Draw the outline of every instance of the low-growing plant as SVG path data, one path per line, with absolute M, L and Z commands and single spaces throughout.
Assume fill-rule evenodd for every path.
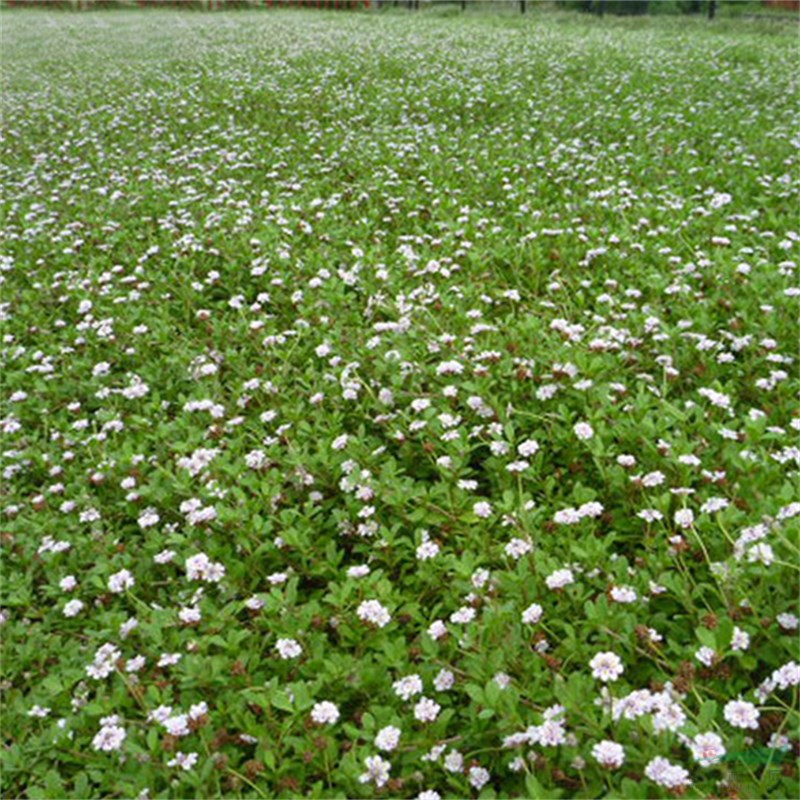
M 796 47 L 789 29 L 761 38 L 743 22 L 709 27 L 704 20 L 558 18 L 251 12 L 209 15 L 151 11 L 67 15 L 3 11 L 3 371 L 2 792 L 4 797 L 697 797 L 796 797 L 798 717 L 798 229 Z

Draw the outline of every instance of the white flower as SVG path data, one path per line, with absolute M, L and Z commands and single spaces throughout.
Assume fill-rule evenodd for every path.
M 331 447 L 335 450 L 340 451 L 346 448 L 348 441 L 348 437 L 345 433 L 333 440 Z
M 196 604 L 195 606 L 185 607 L 180 610 L 178 615 L 181 622 L 185 624 L 192 624 L 200 621 L 202 617 L 199 607 Z
M 450 670 L 442 669 L 436 676 L 433 681 L 435 689 L 441 692 L 448 691 L 454 684 L 454 675 Z
M 179 737 L 188 736 L 191 732 L 189 725 L 189 717 L 185 714 L 177 714 L 179 715 L 170 716 L 163 720 L 162 724 L 167 731 L 172 736 Z
M 347 577 L 356 579 L 364 577 L 369 574 L 371 570 L 369 566 L 365 564 L 366 565 L 359 565 L 353 566 L 348 568 L 347 573 Z
M 444 768 L 448 771 L 454 773 L 458 773 L 462 772 L 464 763 L 463 755 L 459 752 L 453 750 L 448 753 L 444 760 Z
M 721 738 L 717 734 L 711 733 L 705 733 L 703 734 L 697 734 L 688 744 L 694 758 L 701 766 L 707 767 L 717 763 L 726 751 Z
M 196 764 L 198 760 L 198 754 L 195 752 L 185 754 L 180 751 L 178 751 L 173 759 L 171 759 L 167 762 L 167 766 L 172 767 L 178 767 L 186 771 L 190 771 Z
M 800 625 L 800 620 L 796 615 L 789 613 L 782 613 L 777 616 L 776 619 L 781 628 L 785 630 L 796 630 Z
M 474 766 L 468 770 L 468 779 L 470 784 L 478 791 L 490 780 L 490 773 L 485 768 Z
M 609 768 L 617 768 L 621 766 L 625 759 L 625 752 L 623 746 L 615 742 L 608 740 L 604 740 L 594 745 L 592 750 L 592 754 L 595 759 L 602 766 Z
M 469 606 L 463 606 L 451 614 L 450 621 L 455 624 L 466 624 L 475 619 L 476 615 L 475 609 Z
M 172 714 L 172 706 L 161 705 L 147 713 L 146 721 L 150 722 L 155 721 L 163 725 Z
M 133 673 L 140 671 L 145 666 L 146 660 L 145 656 L 140 655 L 134 657 L 127 661 L 125 668 L 126 672 Z
M 710 498 L 701 506 L 700 511 L 703 513 L 714 513 L 723 510 L 729 506 L 729 502 L 726 498 L 713 497 Z
M 522 612 L 522 621 L 526 624 L 537 624 L 543 615 L 543 608 L 538 604 L 534 603 Z
M 359 776 L 359 782 L 364 783 L 373 782 L 377 788 L 381 788 L 388 782 L 391 764 L 380 756 L 377 755 L 365 758 L 365 764 L 367 771 Z
M 448 361 L 446 362 L 442 362 L 437 365 L 436 371 L 437 375 L 461 374 L 464 370 L 463 365 L 456 361 Z
M 577 524 L 581 521 L 582 517 L 578 509 L 571 507 L 559 510 L 555 514 L 553 520 L 556 524 L 563 525 L 572 525 Z
M 694 521 L 694 513 L 689 509 L 681 509 L 674 513 L 674 519 L 676 524 L 683 529 L 687 529 L 691 527 Z
M 126 733 L 123 728 L 115 724 L 103 725 L 93 739 L 92 744 L 93 749 L 106 752 L 116 751 L 120 749 L 126 737 Z
M 636 591 L 633 588 L 625 586 L 613 586 L 610 592 L 611 598 L 616 602 L 626 604 L 635 602 L 638 598 Z
M 724 717 L 728 723 L 735 727 L 745 729 L 758 729 L 759 712 L 755 705 L 749 702 L 740 700 L 727 702 L 723 710 Z
M 77 581 L 74 576 L 70 575 L 62 579 L 59 583 L 60 588 L 64 591 L 71 591 L 77 587 Z
M 114 670 L 117 662 L 121 656 L 121 651 L 109 642 L 99 648 L 96 652 L 93 663 L 86 667 L 86 671 L 89 676 L 96 680 L 101 680 L 111 674 Z
M 429 540 L 424 542 L 417 547 L 416 554 L 417 558 L 422 561 L 431 559 L 440 553 L 440 546 L 435 542 Z
M 427 633 L 432 639 L 437 640 L 447 635 L 448 632 L 445 623 L 440 619 L 435 621 L 427 628 Z
M 616 681 L 623 672 L 624 668 L 621 660 L 617 655 L 612 652 L 602 652 L 595 655 L 588 665 L 592 668 L 592 676 L 604 682 Z
M 160 519 L 159 515 L 154 508 L 146 508 L 139 516 L 137 521 L 141 529 L 145 529 L 156 525 Z
M 481 589 L 490 579 L 491 575 L 490 571 L 483 568 L 477 568 L 470 579 L 473 586 L 477 589 Z
M 108 588 L 110 592 L 117 594 L 124 592 L 127 588 L 131 588 L 135 583 L 133 576 L 127 569 L 124 569 L 110 576 L 108 583 Z
M 401 730 L 394 726 L 388 726 L 381 729 L 377 734 L 375 738 L 375 744 L 376 748 L 383 751 L 390 752 L 397 747 L 401 734 Z
M 689 774 L 686 770 L 679 766 L 671 764 L 668 760 L 662 757 L 652 758 L 645 768 L 645 775 L 651 780 L 659 784 L 668 788 L 678 788 L 684 786 L 691 785 Z
M 404 677 L 398 680 L 393 683 L 393 688 L 396 695 L 407 701 L 414 696 L 423 692 L 423 683 L 419 675 L 413 674 Z
M 492 513 L 492 507 L 488 502 L 484 501 L 480 501 L 475 503 L 473 507 L 473 512 L 477 517 L 485 519 L 490 517 Z
M 602 504 L 596 501 L 591 501 L 583 504 L 576 510 L 580 518 L 590 517 L 591 518 L 598 518 L 603 512 L 604 508 Z
M 750 636 L 746 632 L 735 626 L 732 633 L 731 646 L 732 650 L 737 651 L 743 651 L 748 649 L 750 644 Z
M 335 704 L 329 701 L 322 701 L 314 704 L 311 713 L 311 717 L 314 722 L 318 724 L 333 724 L 337 722 L 340 716 L 340 712 Z
M 559 589 L 574 582 L 574 576 L 571 570 L 566 568 L 557 570 L 547 577 L 545 581 L 548 588 L 553 589 Z
M 566 743 L 566 734 L 561 720 L 547 719 L 542 725 L 529 727 L 526 732 L 529 738 L 530 744 L 540 744 L 544 746 L 558 746 Z
M 368 600 L 361 603 L 357 609 L 357 615 L 361 620 L 381 628 L 385 627 L 391 620 L 391 616 L 388 610 L 378 600 Z
M 701 646 L 695 654 L 696 659 L 707 667 L 711 667 L 715 661 L 716 655 L 715 651 L 711 648 L 707 646 Z
M 248 468 L 256 470 L 263 468 L 267 462 L 267 458 L 266 453 L 262 450 L 255 450 L 248 452 L 245 456 L 245 463 Z
M 212 563 L 205 553 L 199 553 L 186 559 L 185 566 L 187 574 L 187 578 L 191 580 L 199 580 L 211 582 L 219 582 L 226 573 L 225 567 L 220 563 Z
M 573 429 L 575 434 L 581 441 L 586 441 L 590 439 L 594 436 L 594 431 L 591 425 L 585 422 L 580 422 L 575 424 Z
M 501 690 L 505 690 L 511 683 L 511 677 L 507 673 L 501 672 L 497 672 L 493 677 L 493 679 L 496 684 Z
M 770 545 L 762 542 L 759 542 L 747 550 L 747 558 L 750 563 L 760 562 L 766 566 L 771 565 L 774 561 L 774 551 Z
M 665 479 L 665 475 L 660 471 L 653 471 L 641 477 L 641 484 L 647 488 L 654 488 L 664 483 Z
M 660 704 L 657 711 L 653 716 L 653 728 L 656 733 L 668 730 L 674 732 L 678 731 L 686 723 L 686 715 L 682 708 L 678 703 L 665 701 Z
M 85 604 L 80 600 L 74 599 L 65 604 L 63 611 L 64 616 L 69 617 L 75 617 L 83 609 Z
M 504 551 L 508 556 L 517 560 L 526 554 L 532 551 L 532 547 L 531 543 L 519 538 L 514 538 L 505 545 Z
M 431 722 L 436 719 L 442 707 L 434 701 L 423 696 L 414 707 L 414 715 L 416 719 L 422 722 Z
M 283 660 L 287 660 L 299 657 L 302 653 L 302 648 L 296 640 L 289 638 L 279 638 L 276 643 L 275 648 Z
M 517 449 L 518 453 L 525 458 L 529 458 L 537 453 L 540 448 L 540 446 L 538 442 L 532 439 L 527 439 L 520 444 Z
M 702 388 L 698 390 L 699 394 L 707 399 L 714 405 L 720 408 L 731 408 L 731 398 L 724 394 L 711 389 Z

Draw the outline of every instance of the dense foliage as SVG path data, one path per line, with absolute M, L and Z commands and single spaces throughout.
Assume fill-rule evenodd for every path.
M 76 15 L 4 13 L 3 226 L 2 791 L 5 797 L 667 797 L 788 797 L 797 795 L 798 463 L 798 112 L 793 32 L 758 33 L 746 24 L 547 17 L 533 19 L 275 13 L 202 16 L 155 12 Z

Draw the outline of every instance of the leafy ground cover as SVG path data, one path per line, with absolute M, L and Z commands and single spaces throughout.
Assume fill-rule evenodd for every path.
M 789 797 L 797 795 L 798 463 L 798 114 L 794 31 L 701 21 L 250 13 L 208 16 L 157 12 L 69 15 L 11 12 L 3 14 L 3 382 L 2 791 L 4 797 L 711 797 Z

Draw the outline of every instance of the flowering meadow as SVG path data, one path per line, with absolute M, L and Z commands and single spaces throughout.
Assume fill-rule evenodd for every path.
M 512 798 L 797 797 L 800 465 L 798 130 L 796 31 L 698 20 L 272 12 L 209 14 L 152 11 L 79 14 L 3 12 L 2 470 L 2 796 L 33 798 Z

